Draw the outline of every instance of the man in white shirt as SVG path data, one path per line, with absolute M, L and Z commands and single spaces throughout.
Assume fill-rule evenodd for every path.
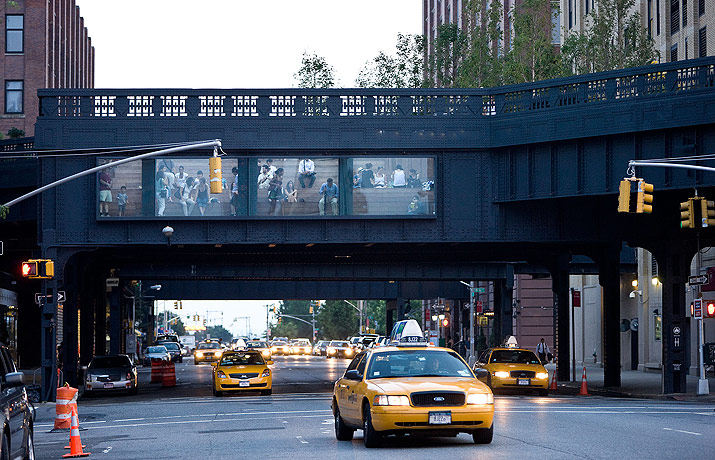
M 272 172 L 271 174 L 269 165 L 265 164 L 262 168 L 262 170 L 257 179 L 258 189 L 268 189 L 270 181 L 272 177 Z
M 310 189 L 313 185 L 316 177 L 314 163 L 311 159 L 307 159 L 300 160 L 298 168 L 299 176 L 299 181 L 302 188 L 306 188 L 305 179 L 309 180 L 308 186 Z
M 550 354 L 550 350 L 543 337 L 542 336 L 540 343 L 538 343 L 536 347 L 536 351 L 542 363 L 547 363 L 548 361 L 548 354 Z

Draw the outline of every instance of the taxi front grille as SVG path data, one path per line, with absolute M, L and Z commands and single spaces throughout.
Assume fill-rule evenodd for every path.
M 415 392 L 410 395 L 413 405 L 419 407 L 446 406 L 461 406 L 465 404 L 465 394 L 461 392 Z
M 247 379 L 254 378 L 258 377 L 259 373 L 233 373 L 229 374 L 229 377 L 235 379 Z
M 265 387 L 268 385 L 264 382 L 265 383 L 253 383 L 248 386 L 250 387 L 244 387 L 246 386 L 241 387 L 240 384 L 221 384 L 221 388 L 225 389 L 240 388 L 248 388 Z
M 519 370 L 517 371 L 511 371 L 509 375 L 513 378 L 534 378 L 535 376 L 535 371 Z

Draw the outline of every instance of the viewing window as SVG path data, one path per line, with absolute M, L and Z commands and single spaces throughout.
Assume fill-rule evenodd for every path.
M 434 160 L 430 158 L 402 157 L 381 158 L 353 158 L 350 162 L 350 174 L 352 178 L 352 204 L 351 215 L 395 216 L 404 215 L 434 215 L 435 211 L 434 200 Z
M 10 114 L 22 114 L 24 111 L 24 106 L 23 102 L 24 98 L 24 82 L 20 80 L 5 81 L 5 113 Z
M 6 53 L 24 53 L 24 15 L 6 15 Z
M 97 173 L 99 217 L 125 217 L 142 215 L 142 161 L 136 161 L 112 167 L 111 162 L 116 160 L 103 159 L 99 161 L 100 165 L 105 164 L 109 166 Z

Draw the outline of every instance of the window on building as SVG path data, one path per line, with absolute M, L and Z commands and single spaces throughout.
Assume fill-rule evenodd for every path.
M 677 33 L 680 28 L 680 13 L 679 8 L 680 4 L 680 0 L 671 0 L 671 35 Z
M 23 35 L 24 29 L 24 15 L 6 15 L 6 53 L 20 53 L 24 52 L 24 39 Z
M 699 31 L 698 38 L 698 46 L 699 48 L 698 53 L 698 57 L 706 57 L 707 55 L 706 29 L 706 27 L 702 27 Z
M 557 2 L 552 2 L 552 13 L 551 36 L 551 43 L 557 45 L 555 44 L 560 44 L 560 33 L 561 15 L 561 11 Z M 513 44 L 513 37 L 512 42 Z
M 570 30 L 573 26 L 573 0 L 569 0 L 568 3 L 568 26 Z
M 656 35 L 660 35 L 660 24 L 661 20 L 660 9 L 660 0 L 656 0 Z
M 682 0 L 682 23 L 683 27 L 687 26 L 687 0 Z M 686 59 L 687 57 L 687 50 L 686 52 Z
M 6 81 L 5 86 L 5 113 L 12 114 L 21 114 L 24 110 L 23 102 L 24 98 L 24 82 L 20 80 L 15 80 L 13 81 Z
M 705 12 L 705 0 L 699 0 L 699 16 L 702 16 Z
M 685 54 L 684 58 L 687 60 L 689 58 L 689 54 L 688 49 L 689 48 L 688 43 L 688 37 L 685 37 L 684 43 L 685 47 Z
M 648 0 L 647 3 L 647 26 L 648 36 L 652 38 L 652 20 L 653 22 L 652 13 L 652 0 Z
M 673 62 L 677 61 L 678 59 L 678 46 L 679 45 L 675 44 L 671 47 L 670 54 L 670 61 Z

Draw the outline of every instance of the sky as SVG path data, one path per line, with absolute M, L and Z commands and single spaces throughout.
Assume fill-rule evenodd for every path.
M 355 87 L 354 80 L 363 64 L 382 50 L 393 54 L 398 33 L 420 34 L 422 30 L 422 0 L 133 0 L 76 0 L 95 49 L 95 88 L 283 88 L 295 86 L 293 75 L 298 70 L 303 51 L 314 52 L 325 57 L 336 70 L 338 87 Z
M 380 52 L 394 53 L 397 34 L 419 34 L 422 30 L 422 0 L 121 0 L 76 0 L 95 49 L 95 88 L 286 88 L 295 86 L 294 77 L 304 51 L 321 55 L 335 68 L 338 87 L 355 87 L 354 80 L 365 63 Z M 253 335 L 259 335 L 265 332 L 266 312 L 264 305 L 279 301 L 193 301 L 185 300 L 181 315 L 206 314 L 206 310 L 223 311 L 223 325 L 235 335 L 246 335 L 249 316 Z M 209 322 L 220 322 L 220 313 L 210 313 Z M 167 308 L 173 308 L 173 302 L 166 301 Z M 160 312 L 164 305 L 159 301 L 157 307 Z

